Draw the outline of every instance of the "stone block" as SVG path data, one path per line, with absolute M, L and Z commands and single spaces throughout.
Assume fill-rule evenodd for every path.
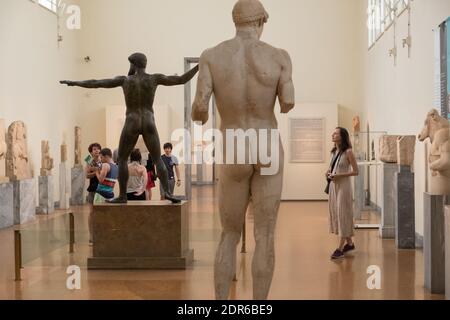
M 88 259 L 88 269 L 184 269 L 193 261 L 193 251 L 189 247 L 189 204 L 185 201 L 180 204 L 171 204 L 167 201 L 135 201 L 124 205 L 114 204 L 102 204 L 94 206 L 93 221 L 93 257 Z
M 26 180 L 13 181 L 14 197 L 13 195 L 14 211 L 14 224 L 17 225 L 23 224 L 35 220 L 36 216 L 35 191 L 35 184 L 34 179 L 26 179 Z
M 12 183 L 1 183 L 0 186 L 0 229 L 6 228 L 10 227 L 14 225 L 14 199 L 13 192 L 14 188 Z

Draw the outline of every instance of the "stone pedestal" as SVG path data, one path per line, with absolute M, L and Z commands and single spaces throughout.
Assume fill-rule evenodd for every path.
M 381 217 L 381 225 L 379 230 L 380 236 L 384 239 L 394 239 L 396 234 L 395 221 L 396 217 L 397 203 L 396 180 L 395 174 L 398 172 L 399 168 L 397 164 L 385 163 L 383 165 L 383 194 L 382 205 L 383 205 Z
M 31 221 L 35 220 L 36 216 L 35 191 L 35 186 L 34 179 L 25 179 L 27 180 L 14 181 L 13 184 L 14 196 L 13 194 L 14 212 L 14 224 L 19 225 Z
M 445 213 L 445 286 L 446 300 L 450 300 L 450 206 L 446 206 Z
M 184 269 L 193 261 L 193 251 L 189 247 L 189 206 L 186 201 L 179 204 L 171 204 L 167 201 L 136 201 L 123 205 L 103 204 L 94 206 L 93 221 L 93 257 L 88 259 L 88 269 Z
M 360 174 L 354 178 L 354 219 L 356 220 L 360 220 L 361 218 L 362 212 L 364 208 L 365 200 L 365 181 L 364 177 L 365 173 L 365 168 L 367 167 L 360 165 L 358 165 L 358 167 Z
M 50 214 L 55 211 L 54 200 L 54 181 L 53 176 L 39 176 L 39 206 L 37 209 L 37 214 Z
M 82 166 L 78 166 L 71 169 L 71 192 L 70 205 L 77 206 L 84 205 L 85 203 L 84 191 L 85 187 L 85 175 L 84 170 Z
M 0 183 L 0 229 L 6 228 L 10 227 L 14 225 L 14 199 L 13 192 L 14 188 L 12 183 Z
M 415 241 L 415 236 L 416 232 L 415 227 L 415 191 L 414 174 L 409 166 L 400 166 L 400 172 L 395 173 L 395 194 L 394 201 L 396 206 L 395 209 L 395 236 L 397 249 L 415 249 L 416 246 Z
M 66 163 L 61 163 L 60 166 L 59 187 L 60 192 L 59 207 L 61 209 L 67 210 L 70 206 L 70 179 Z
M 425 277 L 425 287 L 435 294 L 444 294 L 445 290 L 445 250 L 444 221 L 444 209 L 445 197 L 432 195 L 425 193 L 424 196 L 424 261 Z

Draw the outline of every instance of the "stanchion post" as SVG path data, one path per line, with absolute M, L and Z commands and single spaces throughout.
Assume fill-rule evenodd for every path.
M 75 234 L 74 231 L 75 228 L 74 223 L 74 216 L 72 212 L 70 212 L 69 215 L 69 220 L 70 224 L 69 228 L 70 236 L 69 234 L 70 241 L 70 245 L 69 253 L 74 253 Z
M 21 254 L 21 237 L 20 230 L 15 230 L 14 233 L 14 240 L 15 260 L 15 281 L 21 281 L 21 277 L 22 259 Z

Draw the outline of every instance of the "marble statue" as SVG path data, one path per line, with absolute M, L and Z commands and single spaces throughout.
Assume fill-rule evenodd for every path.
M 295 97 L 292 76 L 292 64 L 288 53 L 260 41 L 264 25 L 268 19 L 268 14 L 259 0 L 238 0 L 233 9 L 233 18 L 236 28 L 236 37 L 202 53 L 200 60 L 200 69 L 195 100 L 193 104 L 192 119 L 205 124 L 208 120 L 208 114 L 210 98 L 214 94 L 221 119 L 221 130 L 224 136 L 227 129 L 255 129 L 259 131 L 277 129 L 277 121 L 274 113 L 275 101 L 278 96 L 282 113 L 288 113 L 295 105 Z M 275 258 L 274 233 L 281 196 L 283 177 L 284 151 L 280 142 L 271 153 L 279 156 L 279 171 L 273 175 L 262 175 L 262 169 L 266 166 L 258 160 L 258 164 L 229 164 L 219 165 L 219 209 L 223 228 L 221 240 L 215 257 L 215 290 L 217 300 L 228 299 L 231 284 L 236 268 L 236 249 L 239 242 L 246 211 L 249 204 L 250 193 L 254 207 L 255 238 L 256 244 L 252 267 L 254 299 L 261 300 L 267 299 L 273 275 Z M 224 155 L 228 144 L 224 142 Z M 269 142 L 270 149 L 273 142 Z
M 81 128 L 79 127 L 75 127 L 75 144 L 74 163 L 74 167 L 81 167 L 83 166 L 81 158 L 82 158 L 82 154 L 81 137 Z
M 41 144 L 41 165 L 40 176 L 45 177 L 45 176 L 49 176 L 51 175 L 51 171 L 54 167 L 54 162 L 52 157 L 51 159 L 50 153 L 49 142 L 47 141 L 42 141 Z
M 384 135 L 380 137 L 379 143 L 380 157 L 380 161 L 384 162 L 385 163 L 392 163 L 396 164 L 398 162 L 397 159 L 397 142 L 400 137 L 399 135 Z
M 182 202 L 169 192 L 168 183 L 168 175 L 166 167 L 161 158 L 161 146 L 159 137 L 154 118 L 153 104 L 157 87 L 160 85 L 167 86 L 183 85 L 192 79 L 198 71 L 198 65 L 182 76 L 168 76 L 161 74 L 146 74 L 147 58 L 143 53 L 136 53 L 131 55 L 128 59 L 131 65 L 128 76 L 120 76 L 112 79 L 80 81 L 61 81 L 61 84 L 65 84 L 69 86 L 77 86 L 85 88 L 113 88 L 122 87 L 125 97 L 126 107 L 127 105 L 125 125 L 120 138 L 118 154 L 120 197 L 109 202 L 116 203 L 126 203 L 127 199 L 126 192 L 129 175 L 128 170 L 128 159 L 137 142 L 139 135 L 143 135 L 144 140 L 151 155 L 152 159 L 155 159 L 158 176 L 165 192 L 165 199 L 171 200 L 174 204 Z
M 407 166 L 412 168 L 414 163 L 415 150 L 416 138 L 415 136 L 402 136 L 398 138 L 397 143 L 397 163 L 401 166 Z
M 427 116 L 424 127 L 418 138 L 422 142 L 429 138 L 431 142 L 431 149 L 429 155 L 429 167 L 431 171 L 430 186 L 429 194 L 434 195 L 450 195 L 450 126 L 448 120 L 439 115 L 438 110 L 431 110 Z
M 3 119 L 0 119 L 0 183 L 5 183 L 9 181 L 9 178 L 6 177 L 5 164 L 6 155 L 7 151 L 6 137 L 5 124 Z
M 11 181 L 23 180 L 32 178 L 29 163 L 28 151 L 27 142 L 27 133 L 25 124 L 21 121 L 16 121 L 11 124 L 8 129 L 7 137 L 7 141 L 8 149 L 6 156 L 6 173 Z

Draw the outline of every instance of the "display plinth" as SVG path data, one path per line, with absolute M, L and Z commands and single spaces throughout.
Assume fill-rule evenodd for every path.
M 445 284 L 446 300 L 450 300 L 450 206 L 446 206 L 445 213 Z
M 13 187 L 13 183 L 0 183 L 0 229 L 6 228 L 10 227 L 14 225 L 14 206 Z
M 193 250 L 189 249 L 189 204 L 185 201 L 180 204 L 172 204 L 168 201 L 135 201 L 124 205 L 116 204 L 100 204 L 94 206 L 93 217 L 93 257 L 88 259 L 88 269 L 184 269 L 190 265 L 193 259 Z
M 364 208 L 365 200 L 365 191 L 364 193 L 365 185 L 365 179 L 364 174 L 365 166 L 359 165 L 358 164 L 358 169 L 360 173 L 359 175 L 354 178 L 354 219 L 359 221 L 362 217 L 362 212 Z
M 383 199 L 382 201 L 383 205 L 381 217 L 380 236 L 384 239 L 394 239 L 396 234 L 396 229 L 395 224 L 397 205 L 396 178 L 395 174 L 398 172 L 399 168 L 397 164 L 385 163 L 383 165 Z
M 39 206 L 37 209 L 37 214 L 50 214 L 55 211 L 54 198 L 54 181 L 53 176 L 41 176 L 38 178 L 39 184 Z
M 397 248 L 402 249 L 415 249 L 416 245 L 415 240 L 415 183 L 414 174 L 409 166 L 400 166 L 400 170 L 395 175 L 395 197 L 394 202 L 396 206 L 394 211 L 395 213 L 395 239 Z
M 447 197 L 443 196 L 431 195 L 425 192 L 424 197 L 424 259 L 425 281 L 425 287 L 435 294 L 445 294 L 445 243 L 444 226 L 445 222 L 444 215 L 444 205 Z
M 27 180 L 14 181 L 13 184 L 14 193 L 13 197 L 14 209 L 14 224 L 19 225 L 31 221 L 35 220 L 36 216 L 35 191 L 34 179 L 25 179 Z
M 71 192 L 70 205 L 75 206 L 80 206 L 85 204 L 84 190 L 85 186 L 85 175 L 84 170 L 82 166 L 78 166 L 71 169 Z

